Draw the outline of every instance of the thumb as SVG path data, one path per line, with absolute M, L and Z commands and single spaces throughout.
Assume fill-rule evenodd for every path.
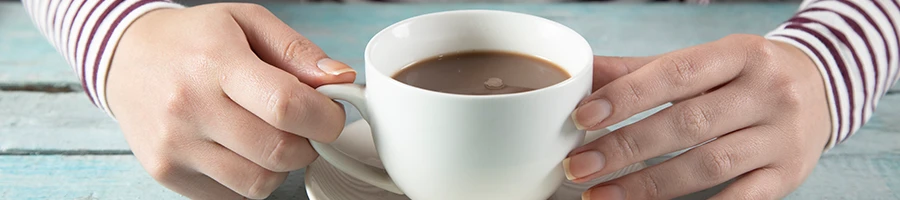
M 245 33 L 251 47 L 260 59 L 295 76 L 302 82 L 314 88 L 324 84 L 341 83 L 352 83 L 356 76 L 356 71 L 344 63 L 331 59 L 315 44 L 295 31 L 262 6 L 255 5 L 251 6 L 236 6 L 231 9 L 232 16 Z
M 659 56 L 637 57 L 620 57 L 598 56 L 594 56 L 593 67 L 593 82 L 592 91 L 595 91 L 618 78 L 628 74 L 636 70 L 657 58 Z

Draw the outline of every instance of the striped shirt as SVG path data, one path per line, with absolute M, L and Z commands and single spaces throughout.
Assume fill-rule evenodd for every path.
M 830 113 L 832 132 L 826 150 L 844 141 L 869 120 L 880 99 L 899 78 L 900 40 L 900 6 L 895 0 L 804 0 L 795 15 L 764 36 L 768 39 L 782 41 L 795 46 L 812 58 L 825 82 L 826 92 Z M 98 107 L 110 113 L 105 91 L 106 77 L 114 50 L 125 29 L 139 16 L 154 9 L 167 8 L 183 8 L 183 5 L 161 0 L 108 0 L 102 1 L 22 0 L 37 28 L 62 55 L 78 76 L 89 99 Z M 709 2 L 701 0 L 687 2 Z

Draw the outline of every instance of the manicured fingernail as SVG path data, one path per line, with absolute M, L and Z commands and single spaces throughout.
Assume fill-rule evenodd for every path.
M 317 67 L 319 68 L 326 73 L 332 75 L 337 76 L 346 73 L 350 72 L 354 72 L 355 74 L 355 70 L 343 63 L 329 58 L 325 58 L 320 60 L 317 62 Z
M 571 158 L 565 158 L 562 162 L 563 167 L 565 172 L 565 175 L 568 180 L 573 180 L 578 178 L 571 174 L 569 169 L 570 167 Z
M 605 158 L 600 152 L 594 151 L 587 151 L 575 155 L 570 157 L 563 160 L 563 166 L 565 170 L 567 179 L 572 180 L 590 175 L 600 171 L 604 167 L 605 163 Z
M 599 123 L 610 115 L 611 111 L 611 105 L 608 100 L 601 99 L 597 99 L 589 102 L 577 108 L 575 112 L 573 112 L 572 117 L 575 122 L 576 126 L 579 130 L 584 130 Z
M 587 200 L 591 197 L 596 197 L 597 199 L 610 200 L 624 200 L 625 196 L 624 191 L 622 187 L 617 185 L 608 185 L 586 190 L 582 195 L 582 200 Z

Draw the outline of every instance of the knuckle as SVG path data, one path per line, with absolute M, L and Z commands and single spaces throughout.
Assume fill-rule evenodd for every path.
M 287 46 L 283 50 L 281 58 L 284 63 L 295 63 L 302 59 L 300 55 L 305 55 L 305 52 L 310 52 L 308 51 L 316 46 L 310 41 L 301 37 L 297 38 L 291 39 Z
M 775 173 L 781 176 L 785 182 L 784 186 L 792 188 L 795 188 L 800 186 L 811 171 L 814 166 L 815 168 L 815 163 L 810 164 L 810 166 L 806 166 L 802 161 L 793 161 L 796 163 L 792 164 L 790 163 L 776 167 L 774 167 Z
M 159 182 L 164 183 L 171 183 L 176 181 L 178 168 L 176 164 L 172 160 L 172 159 L 166 156 L 162 156 L 165 154 L 159 154 L 151 156 L 146 165 L 146 170 L 150 176 Z
M 296 170 L 305 167 L 299 162 L 304 159 L 300 159 L 296 156 L 300 150 L 296 147 L 300 147 L 295 139 L 300 137 L 278 136 L 280 137 L 271 150 L 267 151 L 267 155 L 265 156 L 267 169 L 278 172 L 284 172 Z M 286 135 L 285 133 L 280 135 Z
M 170 152 L 173 148 L 177 148 L 181 145 L 184 138 L 179 131 L 174 130 L 174 125 L 168 124 L 163 126 L 164 131 L 160 132 L 158 138 L 158 142 L 155 146 L 155 153 L 160 154 L 165 154 Z
M 748 59 L 746 62 L 760 66 L 770 66 L 776 59 L 774 59 L 783 53 L 778 50 L 779 49 L 777 45 L 761 36 L 749 34 L 733 34 L 725 37 L 725 40 L 728 45 L 738 45 L 742 47 L 745 53 L 744 58 Z
M 634 198 L 637 199 L 662 199 L 662 192 L 659 184 L 658 176 L 653 176 L 654 173 L 636 173 L 636 180 L 637 184 L 644 187 L 643 193 L 644 197 L 642 198 Z
M 241 2 L 232 2 L 228 3 L 220 3 L 221 7 L 228 10 L 247 11 L 256 12 L 263 11 L 268 12 L 268 9 L 261 5 L 253 3 Z
M 751 56 L 757 60 L 762 60 L 769 61 L 781 53 L 778 50 L 778 46 L 766 39 L 762 37 L 753 35 L 740 35 L 741 40 L 750 51 L 753 56 Z
M 183 119 L 187 117 L 192 113 L 193 109 L 190 103 L 192 98 L 190 94 L 191 92 L 189 87 L 185 86 L 175 86 L 171 91 L 168 97 L 167 96 L 163 103 L 165 115 L 179 119 Z
M 641 156 L 641 151 L 639 146 L 635 139 L 627 134 L 623 134 L 620 132 L 611 135 L 613 136 L 612 146 L 614 150 L 620 152 L 621 157 L 622 159 L 627 158 L 633 158 Z
M 796 81 L 797 79 L 790 75 L 784 74 L 781 74 L 773 76 L 770 82 L 769 91 L 776 96 L 775 101 L 776 99 L 775 105 L 778 105 L 780 108 L 792 110 L 800 108 L 803 103 L 803 92 L 800 85 Z
M 269 10 L 265 7 L 261 5 L 253 3 L 241 3 L 241 7 L 249 11 L 260 12 L 269 12 Z
M 736 33 L 738 34 L 732 34 L 728 35 L 723 38 L 724 41 L 733 41 L 735 42 L 748 44 L 755 43 L 762 43 L 768 41 L 767 39 L 758 35 L 750 34 Z
M 275 177 L 279 174 L 266 170 L 262 170 L 261 172 L 257 173 L 253 183 L 246 189 L 244 193 L 246 197 L 254 199 L 264 199 L 268 197 L 276 188 L 278 183 L 274 181 L 277 177 Z
M 303 122 L 301 111 L 305 110 L 307 106 L 302 100 L 302 97 L 300 93 L 292 89 L 286 88 L 278 88 L 271 93 L 267 102 L 267 107 L 271 114 L 271 115 L 267 121 L 273 126 L 282 130 L 287 129 L 291 124 Z
M 163 126 L 163 131 L 159 132 L 158 137 L 155 144 L 151 144 L 148 153 L 145 157 L 147 158 L 146 171 L 157 181 L 165 183 L 170 183 L 176 181 L 180 166 L 176 161 L 173 152 L 183 146 L 184 140 L 184 136 L 179 132 L 174 129 L 175 125 L 169 123 Z
M 779 199 L 773 194 L 777 194 L 773 191 L 767 191 L 759 186 L 750 186 L 750 187 L 745 189 L 745 190 L 739 192 L 734 198 L 734 199 L 741 200 L 758 200 Z
M 700 151 L 701 162 L 700 167 L 701 177 L 705 178 L 711 182 L 723 180 L 730 178 L 731 177 L 727 177 L 729 173 L 732 169 L 734 164 L 734 158 L 732 154 L 727 150 L 721 149 L 707 149 L 704 151 Z
M 616 94 L 610 96 L 610 101 L 633 102 L 643 102 L 641 101 L 648 93 L 639 81 L 628 80 L 620 83 L 621 85 L 615 88 L 622 88 L 620 89 L 614 89 Z M 618 109 L 629 105 L 633 105 L 633 103 L 625 103 L 611 102 Z
M 683 56 L 679 56 L 675 57 L 671 56 L 668 56 L 660 59 L 668 66 L 663 69 L 664 70 L 666 78 L 670 84 L 679 88 L 684 87 L 690 86 L 692 82 L 696 77 L 698 75 L 700 66 L 691 61 L 689 57 Z
M 689 142 L 696 142 L 704 139 L 703 136 L 709 130 L 711 125 L 710 118 L 703 106 L 695 105 L 684 105 L 678 111 L 680 116 L 673 119 L 676 120 L 674 125 L 676 131 L 681 133 L 677 135 L 683 135 L 685 139 L 692 140 Z

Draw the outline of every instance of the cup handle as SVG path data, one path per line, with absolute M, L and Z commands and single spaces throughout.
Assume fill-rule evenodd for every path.
M 310 140 L 311 145 L 319 154 L 323 158 L 328 162 L 341 171 L 353 177 L 380 188 L 400 195 L 404 194 L 392 180 L 388 174 L 382 170 L 365 164 L 344 154 L 330 145 Z M 317 91 L 329 97 L 334 99 L 347 101 L 358 109 L 363 119 L 369 120 L 367 104 L 365 99 L 364 86 L 353 84 L 332 84 L 320 86 Z

